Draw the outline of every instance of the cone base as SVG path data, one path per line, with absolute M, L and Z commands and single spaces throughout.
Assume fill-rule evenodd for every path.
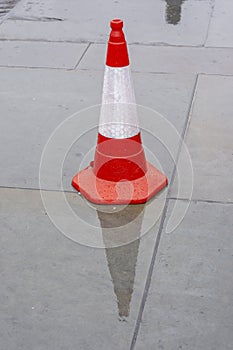
M 124 181 L 116 182 L 104 180 L 95 176 L 92 166 L 89 166 L 75 175 L 72 181 L 72 186 L 91 202 L 98 204 L 140 204 L 146 202 L 162 189 L 167 186 L 168 182 L 167 177 L 151 164 L 147 161 L 147 172 L 144 176 L 132 181 Z

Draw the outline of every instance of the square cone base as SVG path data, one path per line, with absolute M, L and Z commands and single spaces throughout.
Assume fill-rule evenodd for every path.
M 99 178 L 94 174 L 92 166 L 89 166 L 75 175 L 72 181 L 72 186 L 91 202 L 98 204 L 140 204 L 146 202 L 162 189 L 167 186 L 168 182 L 167 177 L 151 164 L 147 161 L 147 172 L 144 176 L 132 181 L 124 180 L 117 182 L 109 181 Z

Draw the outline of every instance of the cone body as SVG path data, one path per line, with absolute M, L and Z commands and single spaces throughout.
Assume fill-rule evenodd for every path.
M 104 204 L 114 203 L 119 204 L 132 203 L 130 204 L 144 203 L 164 187 L 167 185 L 167 178 L 158 170 L 146 161 L 141 139 L 134 93 L 130 69 L 126 42 L 122 30 L 123 22 L 119 19 L 111 21 L 111 26 L 112 30 L 109 38 L 103 87 L 102 101 L 99 124 L 97 144 L 94 161 L 85 169 L 79 172 L 72 180 L 72 185 L 89 200 L 95 203 Z

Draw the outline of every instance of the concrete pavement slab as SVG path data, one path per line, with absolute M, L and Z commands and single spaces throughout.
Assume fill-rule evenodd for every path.
M 29 69 L 15 69 L 1 68 L 1 94 L 2 116 L 1 141 L 2 155 L 1 163 L 4 164 L 4 174 L 1 180 L 1 185 L 38 188 L 39 165 L 42 151 L 49 137 L 57 126 L 68 117 L 75 112 L 88 106 L 98 104 L 101 98 L 102 72 L 87 72 L 78 74 L 73 71 Z
M 7 41 L 0 41 L 0 66 L 25 67 L 34 67 L 57 68 L 65 68 L 70 69 L 74 68 L 79 61 L 85 51 L 88 44 L 55 43 L 39 42 Z
M 233 35 L 232 37 L 233 27 L 232 15 L 233 9 L 233 4 L 231 0 L 216 0 L 215 2 L 214 9 L 209 28 L 207 40 L 205 45 L 215 47 L 233 47 Z
M 159 73 L 163 72 L 170 73 L 184 73 L 195 74 L 199 73 L 212 74 L 233 74 L 233 66 L 232 61 L 233 53 L 233 49 L 227 49 L 196 47 L 182 47 L 160 46 L 132 45 L 128 46 L 131 62 L 131 67 L 133 71 L 146 72 L 152 72 Z M 84 69 L 103 69 L 107 46 L 102 44 L 91 44 L 77 68 Z
M 232 103 L 233 77 L 221 76 L 207 76 L 201 75 L 198 79 L 197 89 L 195 95 L 190 124 L 185 141 L 191 155 L 194 173 L 194 181 L 193 198 L 198 199 L 228 202 L 233 202 L 233 189 L 232 176 L 233 172 L 232 143 L 233 126 L 232 115 L 233 112 Z M 189 185 L 190 180 L 187 177 L 182 180 L 182 193 L 181 197 L 185 198 L 186 189 Z M 176 181 L 172 189 L 172 194 L 174 197 L 177 185 Z M 180 159 L 177 167 L 185 167 Z
M 102 1 L 101 5 L 97 2 L 89 0 L 84 3 L 76 0 L 68 0 L 64 2 L 50 0 L 45 2 L 22 0 L 11 14 L 11 17 L 0 26 L 0 38 L 7 39 L 65 41 L 79 41 L 106 42 L 108 38 L 109 28 L 109 21 L 114 18 L 123 18 L 125 22 L 125 30 L 128 42 L 135 43 L 164 43 L 174 45 L 180 45 L 199 46 L 204 44 L 206 38 L 211 11 L 212 1 L 208 0 L 197 1 L 193 0 L 185 1 L 180 0 L 175 3 L 168 0 L 160 1 L 147 1 L 146 5 L 142 2 L 138 0 L 131 2 L 123 3 L 119 1 Z
M 129 47 L 133 63 L 133 69 L 137 71 L 144 72 L 144 71 L 151 72 L 185 73 L 192 74 L 202 73 L 209 74 L 233 74 L 233 63 L 232 65 L 233 49 L 228 49 L 222 50 L 222 49 L 191 47 L 173 47 L 165 46 L 161 47 L 157 46 L 152 47 L 140 45 L 132 45 Z
M 150 288 L 135 349 L 140 350 L 148 350 L 161 349 L 165 350 L 176 349 L 182 349 L 195 350 L 199 349 L 212 350 L 227 350 L 232 348 L 233 338 L 232 330 L 233 324 L 233 316 L 232 293 L 233 283 L 232 279 L 233 247 L 232 228 L 233 224 L 232 215 L 233 206 L 229 204 L 198 203 L 192 202 L 188 212 L 181 224 L 173 233 L 169 234 L 163 232 L 156 260 Z M 174 203 L 170 201 L 169 212 Z
M 157 226 L 141 239 L 124 246 L 113 248 L 97 249 L 80 245 L 71 241 L 60 233 L 51 222 L 42 204 L 39 191 L 11 189 L 0 189 L 2 234 L 0 238 L 1 262 L 0 273 L 1 277 L 0 292 L 0 332 L 2 349 L 17 350 L 31 349 L 35 350 L 60 349 L 125 349 L 129 348 L 148 269 L 157 232 Z M 111 225 L 109 226 L 109 214 L 98 210 L 95 215 L 98 224 L 102 229 L 103 240 L 108 241 L 111 236 Z M 121 214 L 121 219 L 112 213 L 110 223 L 125 225 L 126 221 L 133 219 L 128 206 L 125 214 Z M 67 194 L 71 203 L 75 206 L 78 212 L 84 210 L 84 204 L 77 195 Z M 141 222 L 140 210 L 133 217 L 137 221 L 136 230 L 140 236 Z M 77 232 L 84 235 L 83 227 L 78 227 Z M 86 210 L 86 220 L 92 219 Z M 138 210 L 143 207 L 139 205 L 133 208 Z
M 37 69 L 1 68 L 1 80 L 0 84 L 2 113 L 3 118 L 1 132 L 1 163 L 5 165 L 0 176 L 0 182 L 1 186 L 32 188 L 38 188 L 39 166 L 43 149 L 48 139 L 57 126 L 75 112 L 87 107 L 100 103 L 102 86 L 103 72 L 93 71 L 72 71 Z M 177 75 L 136 73 L 133 76 L 136 94 L 137 103 L 155 109 L 173 124 L 178 132 L 182 131 L 188 111 L 195 82 L 195 75 Z M 81 140 L 81 144 L 75 145 L 68 153 L 63 172 L 65 188 L 72 190 L 70 183 L 85 155 L 96 143 L 97 129 L 93 129 L 98 125 L 98 109 L 96 109 L 95 122 L 87 136 Z M 170 176 L 173 164 L 165 148 L 150 134 L 144 132 L 143 139 L 145 144 L 159 160 L 167 175 Z M 83 113 L 77 130 L 88 125 L 88 121 Z M 141 116 L 141 128 L 150 129 L 147 119 Z M 53 180 L 53 189 L 59 188 L 59 176 Z M 62 146 L 59 147 L 57 153 L 62 152 Z M 63 135 L 60 144 L 62 145 Z M 176 142 L 174 148 L 178 146 Z

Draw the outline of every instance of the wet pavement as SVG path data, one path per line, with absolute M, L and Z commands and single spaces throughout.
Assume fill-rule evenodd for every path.
M 115 215 L 115 225 L 125 223 L 136 216 L 134 231 L 125 231 L 134 238 L 132 243 L 114 248 L 97 249 L 77 244 L 63 236 L 50 221 L 42 204 L 39 191 L 31 190 L 1 189 L 2 206 L 1 211 L 1 220 L 3 231 L 1 238 L 1 344 L 3 349 L 70 349 L 75 348 L 88 349 L 129 348 L 143 292 L 148 269 L 153 251 L 153 245 L 156 235 L 158 224 L 146 234 L 146 239 L 138 239 L 142 223 L 144 206 L 138 206 L 136 214 L 133 207 L 129 207 L 125 213 Z M 109 218 L 110 214 L 97 211 L 97 219 L 101 228 L 101 234 L 106 245 L 109 246 L 109 242 L 117 238 Z M 70 200 L 75 206 L 76 202 L 76 195 L 68 194 Z
M 19 0 L 0 0 L 0 21 L 12 10 Z
M 233 77 L 232 4 L 231 0 L 162 0 L 143 2 L 104 1 L 100 4 L 89 1 L 22 0 L 17 3 L 0 1 L 0 76 L 1 122 L 0 137 L 2 170 L 0 174 L 1 219 L 0 258 L 0 348 L 4 350 L 93 349 L 153 349 L 222 350 L 232 349 L 233 340 L 232 267 L 233 260 L 232 215 L 233 204 L 232 161 L 233 142 L 232 103 Z M 129 47 L 137 103 L 146 107 L 139 107 L 139 116 L 147 158 L 163 170 L 169 178 L 169 187 L 145 205 L 131 206 L 96 206 L 89 203 L 76 193 L 70 185 L 73 175 L 92 159 L 96 138 L 106 47 L 109 31 L 109 20 L 121 16 L 125 22 L 125 32 Z M 48 171 L 46 181 L 39 176 L 41 156 L 47 141 L 54 131 L 63 122 L 63 126 L 57 129 L 58 144 L 52 157 L 59 165 L 59 155 L 64 154 L 62 171 Z M 183 152 L 186 148 L 177 137 L 172 125 L 182 137 L 190 153 L 194 175 L 192 199 L 188 196 L 191 179 Z M 186 211 L 188 204 L 188 211 L 177 227 L 169 232 L 168 223 L 177 206 L 176 217 Z M 69 149 L 65 141 L 66 131 L 71 124 Z M 85 134 L 77 140 L 71 142 L 80 129 Z M 72 124 L 67 118 L 81 110 Z M 166 148 L 168 144 L 176 159 L 177 166 Z M 164 130 L 162 119 L 169 122 Z M 40 193 L 39 181 L 44 191 Z

